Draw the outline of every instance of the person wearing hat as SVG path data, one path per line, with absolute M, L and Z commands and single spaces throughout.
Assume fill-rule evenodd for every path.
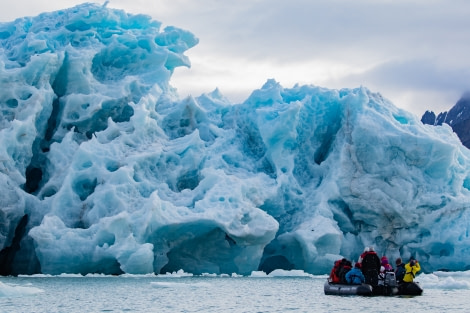
M 378 275 L 380 270 L 381 264 L 380 259 L 372 246 L 370 246 L 367 252 L 364 252 L 361 256 L 362 260 L 361 261 L 361 268 L 367 283 L 373 286 L 378 286 Z
M 395 274 L 397 282 L 400 283 L 403 281 L 404 276 L 406 272 L 405 265 L 402 261 L 401 257 L 397 258 L 395 262 L 396 266 Z
M 405 267 L 406 272 L 403 278 L 403 282 L 408 283 L 414 282 L 413 281 L 416 275 L 421 269 L 418 261 L 411 257 L 409 263 L 406 264 Z
M 393 271 L 393 267 L 389 264 L 388 258 L 385 256 L 384 255 L 381 259 L 381 266 L 383 266 L 383 271 L 381 269 L 381 272 L 385 272 Z
M 370 251 L 369 247 L 365 247 L 363 252 L 360 256 L 357 262 L 360 263 L 362 263 L 363 257 Z
M 345 275 L 346 281 L 349 284 L 361 284 L 365 282 L 365 278 L 361 270 L 361 263 L 357 262 L 356 262 L 353 268 Z

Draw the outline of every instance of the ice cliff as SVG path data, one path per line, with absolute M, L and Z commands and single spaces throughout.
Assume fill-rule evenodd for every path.
M 169 83 L 175 67 L 190 65 L 184 52 L 199 42 L 192 33 L 173 27 L 160 28 L 160 23 L 144 15 L 136 15 L 94 4 L 84 4 L 73 8 L 0 24 L 0 187 L 0 259 L 2 274 L 37 273 L 163 273 L 181 269 L 194 273 L 232 273 L 247 274 L 254 270 L 301 269 L 314 274 L 329 272 L 334 260 L 341 256 L 356 259 L 365 246 L 373 245 L 378 252 L 390 258 L 416 256 L 426 271 L 444 268 L 451 270 L 469 269 L 470 154 L 448 125 L 436 127 L 422 124 L 419 119 L 365 88 L 333 90 L 308 85 L 285 88 L 271 79 L 241 104 L 232 104 L 218 91 L 181 99 Z

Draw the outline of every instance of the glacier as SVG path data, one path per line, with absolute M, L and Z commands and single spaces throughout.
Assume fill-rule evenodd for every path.
M 390 258 L 416 256 L 425 272 L 441 269 L 456 271 L 470 269 L 466 256 L 470 253 L 469 225 L 470 189 L 470 154 L 448 125 L 437 126 L 423 125 L 417 117 L 364 87 L 336 90 L 310 85 L 297 85 L 287 89 L 271 78 L 242 103 L 232 103 L 217 89 L 199 96 L 180 97 L 169 81 L 176 67 L 190 67 L 190 61 L 184 52 L 199 43 L 197 37 L 188 31 L 170 25 L 161 30 L 161 23 L 146 15 L 134 15 L 102 5 L 87 3 L 72 8 L 0 24 L 0 183 L 2 194 L 0 205 L 0 275 L 77 273 L 132 274 L 175 272 L 181 269 L 189 273 L 235 273 L 246 275 L 253 271 L 302 270 L 314 274 L 328 273 L 334 261 L 342 256 L 355 260 L 366 246 L 374 246 L 379 253 Z

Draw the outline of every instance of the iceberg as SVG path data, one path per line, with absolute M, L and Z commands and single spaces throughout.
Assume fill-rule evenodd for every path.
M 136 274 L 177 272 L 251 275 L 255 271 L 298 270 L 313 274 L 328 274 L 334 260 L 343 257 L 356 259 L 365 246 L 374 246 L 377 252 L 390 258 L 413 256 L 419 260 L 424 271 L 469 269 L 465 259 L 469 252 L 470 154 L 448 125 L 437 126 L 423 125 L 417 117 L 395 106 L 388 100 L 364 87 L 336 90 L 310 85 L 297 85 L 287 89 L 271 78 L 242 103 L 232 103 L 218 90 L 181 99 L 169 82 L 176 67 L 191 65 L 184 53 L 199 42 L 191 32 L 170 26 L 161 30 L 161 23 L 145 15 L 137 15 L 95 4 L 83 4 L 72 8 L 0 24 L 0 185 L 3 192 L 0 204 L 0 262 L 2 275 L 75 273 Z

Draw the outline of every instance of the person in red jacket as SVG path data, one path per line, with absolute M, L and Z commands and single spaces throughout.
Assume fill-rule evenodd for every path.
M 334 266 L 331 271 L 330 274 L 329 278 L 329 282 L 334 283 L 345 283 L 345 279 L 344 277 L 346 273 L 350 268 L 351 270 L 351 262 L 345 258 L 343 258 L 343 259 L 335 261 Z
M 338 275 L 337 276 L 338 269 L 339 271 L 340 265 L 342 260 L 339 260 L 335 261 L 334 265 L 330 273 L 329 279 L 329 282 L 334 283 L 339 283 L 340 281 L 340 279 Z

